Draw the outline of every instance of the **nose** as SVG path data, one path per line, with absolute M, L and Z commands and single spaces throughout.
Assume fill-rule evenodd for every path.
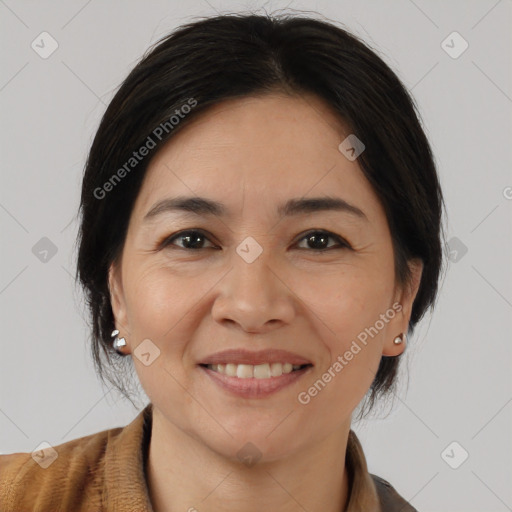
M 263 257 L 264 252 L 252 263 L 245 262 L 236 252 L 233 258 L 233 266 L 217 286 L 218 294 L 212 307 L 212 316 L 214 320 L 220 323 L 236 325 L 247 333 L 264 333 L 283 326 L 291 322 L 295 313 L 295 296 L 287 283 L 282 271 L 269 265 L 267 258 Z

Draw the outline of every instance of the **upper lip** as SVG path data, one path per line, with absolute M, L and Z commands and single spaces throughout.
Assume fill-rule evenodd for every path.
M 309 360 L 296 354 L 284 350 L 272 349 L 256 351 L 250 351 L 243 349 L 230 349 L 215 353 L 203 359 L 199 364 L 207 365 L 214 364 L 240 364 L 257 365 L 267 363 L 290 363 L 293 365 L 300 365 L 313 364 Z

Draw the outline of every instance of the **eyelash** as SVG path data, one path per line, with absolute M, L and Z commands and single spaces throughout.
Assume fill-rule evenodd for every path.
M 313 229 L 305 233 L 297 242 L 301 242 L 313 234 L 326 236 L 335 240 L 338 242 L 338 246 L 319 249 L 308 249 L 314 252 L 322 253 L 334 249 L 352 249 L 349 243 L 344 239 L 338 235 L 329 231 L 318 229 Z M 157 246 L 159 249 L 174 245 L 172 242 L 180 238 L 190 235 L 199 234 L 210 241 L 206 233 L 200 229 L 189 229 L 177 233 L 163 239 Z M 177 248 L 190 251 L 197 251 L 207 249 L 213 247 L 202 247 L 198 249 L 194 249 L 176 246 Z

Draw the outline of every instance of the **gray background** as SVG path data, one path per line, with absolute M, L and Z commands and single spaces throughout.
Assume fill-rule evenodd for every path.
M 178 1 L 89 1 L 43 2 L 0 0 L 1 58 L 0 100 L 2 125 L 0 215 L 1 238 L 0 299 L 2 325 L 0 369 L 0 452 L 32 451 L 42 440 L 54 445 L 109 428 L 125 425 L 139 412 L 97 381 L 89 354 L 83 302 L 74 285 L 76 219 L 82 171 L 88 148 L 103 111 L 121 82 L 151 43 L 191 17 L 263 7 L 269 12 L 284 7 L 316 11 L 339 22 L 371 44 L 411 90 L 416 99 L 434 151 L 448 207 L 447 236 L 452 253 L 435 312 L 421 323 L 406 352 L 402 384 L 391 413 L 354 425 L 364 447 L 370 471 L 390 481 L 419 511 L 512 511 L 512 404 L 511 365 L 512 284 L 511 65 L 511 1 L 333 1 L 243 2 L 214 0 Z M 30 47 L 43 30 L 49 32 L 60 46 L 45 60 Z M 457 470 L 449 467 L 441 453 L 455 440 L 470 456 Z M 452 58 L 440 44 L 455 30 L 470 44 L 458 58 Z M 58 249 L 43 262 L 32 248 L 46 236 Z M 460 448 L 448 452 L 452 461 L 460 460 Z M 461 48 L 460 41 L 447 39 L 454 52 Z M 141 408 L 148 399 L 141 393 Z

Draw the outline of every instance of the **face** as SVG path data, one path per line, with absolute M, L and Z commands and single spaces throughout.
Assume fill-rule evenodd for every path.
M 400 287 L 395 281 L 393 246 L 384 210 L 356 161 L 349 160 L 337 147 L 349 134 L 323 101 L 313 96 L 291 97 L 274 94 L 222 102 L 188 124 L 153 157 L 132 212 L 121 260 L 111 267 L 109 281 L 116 326 L 126 338 L 142 388 L 170 429 L 183 433 L 224 457 L 233 457 L 250 440 L 268 461 L 317 445 L 351 423 L 351 414 L 370 387 L 382 355 L 398 356 L 405 346 L 392 344 L 395 336 L 406 332 L 411 309 L 422 267 L 414 264 L 412 286 Z M 216 205 L 189 202 L 178 205 L 164 202 L 178 198 L 200 197 Z M 333 199 L 330 206 L 311 199 Z

